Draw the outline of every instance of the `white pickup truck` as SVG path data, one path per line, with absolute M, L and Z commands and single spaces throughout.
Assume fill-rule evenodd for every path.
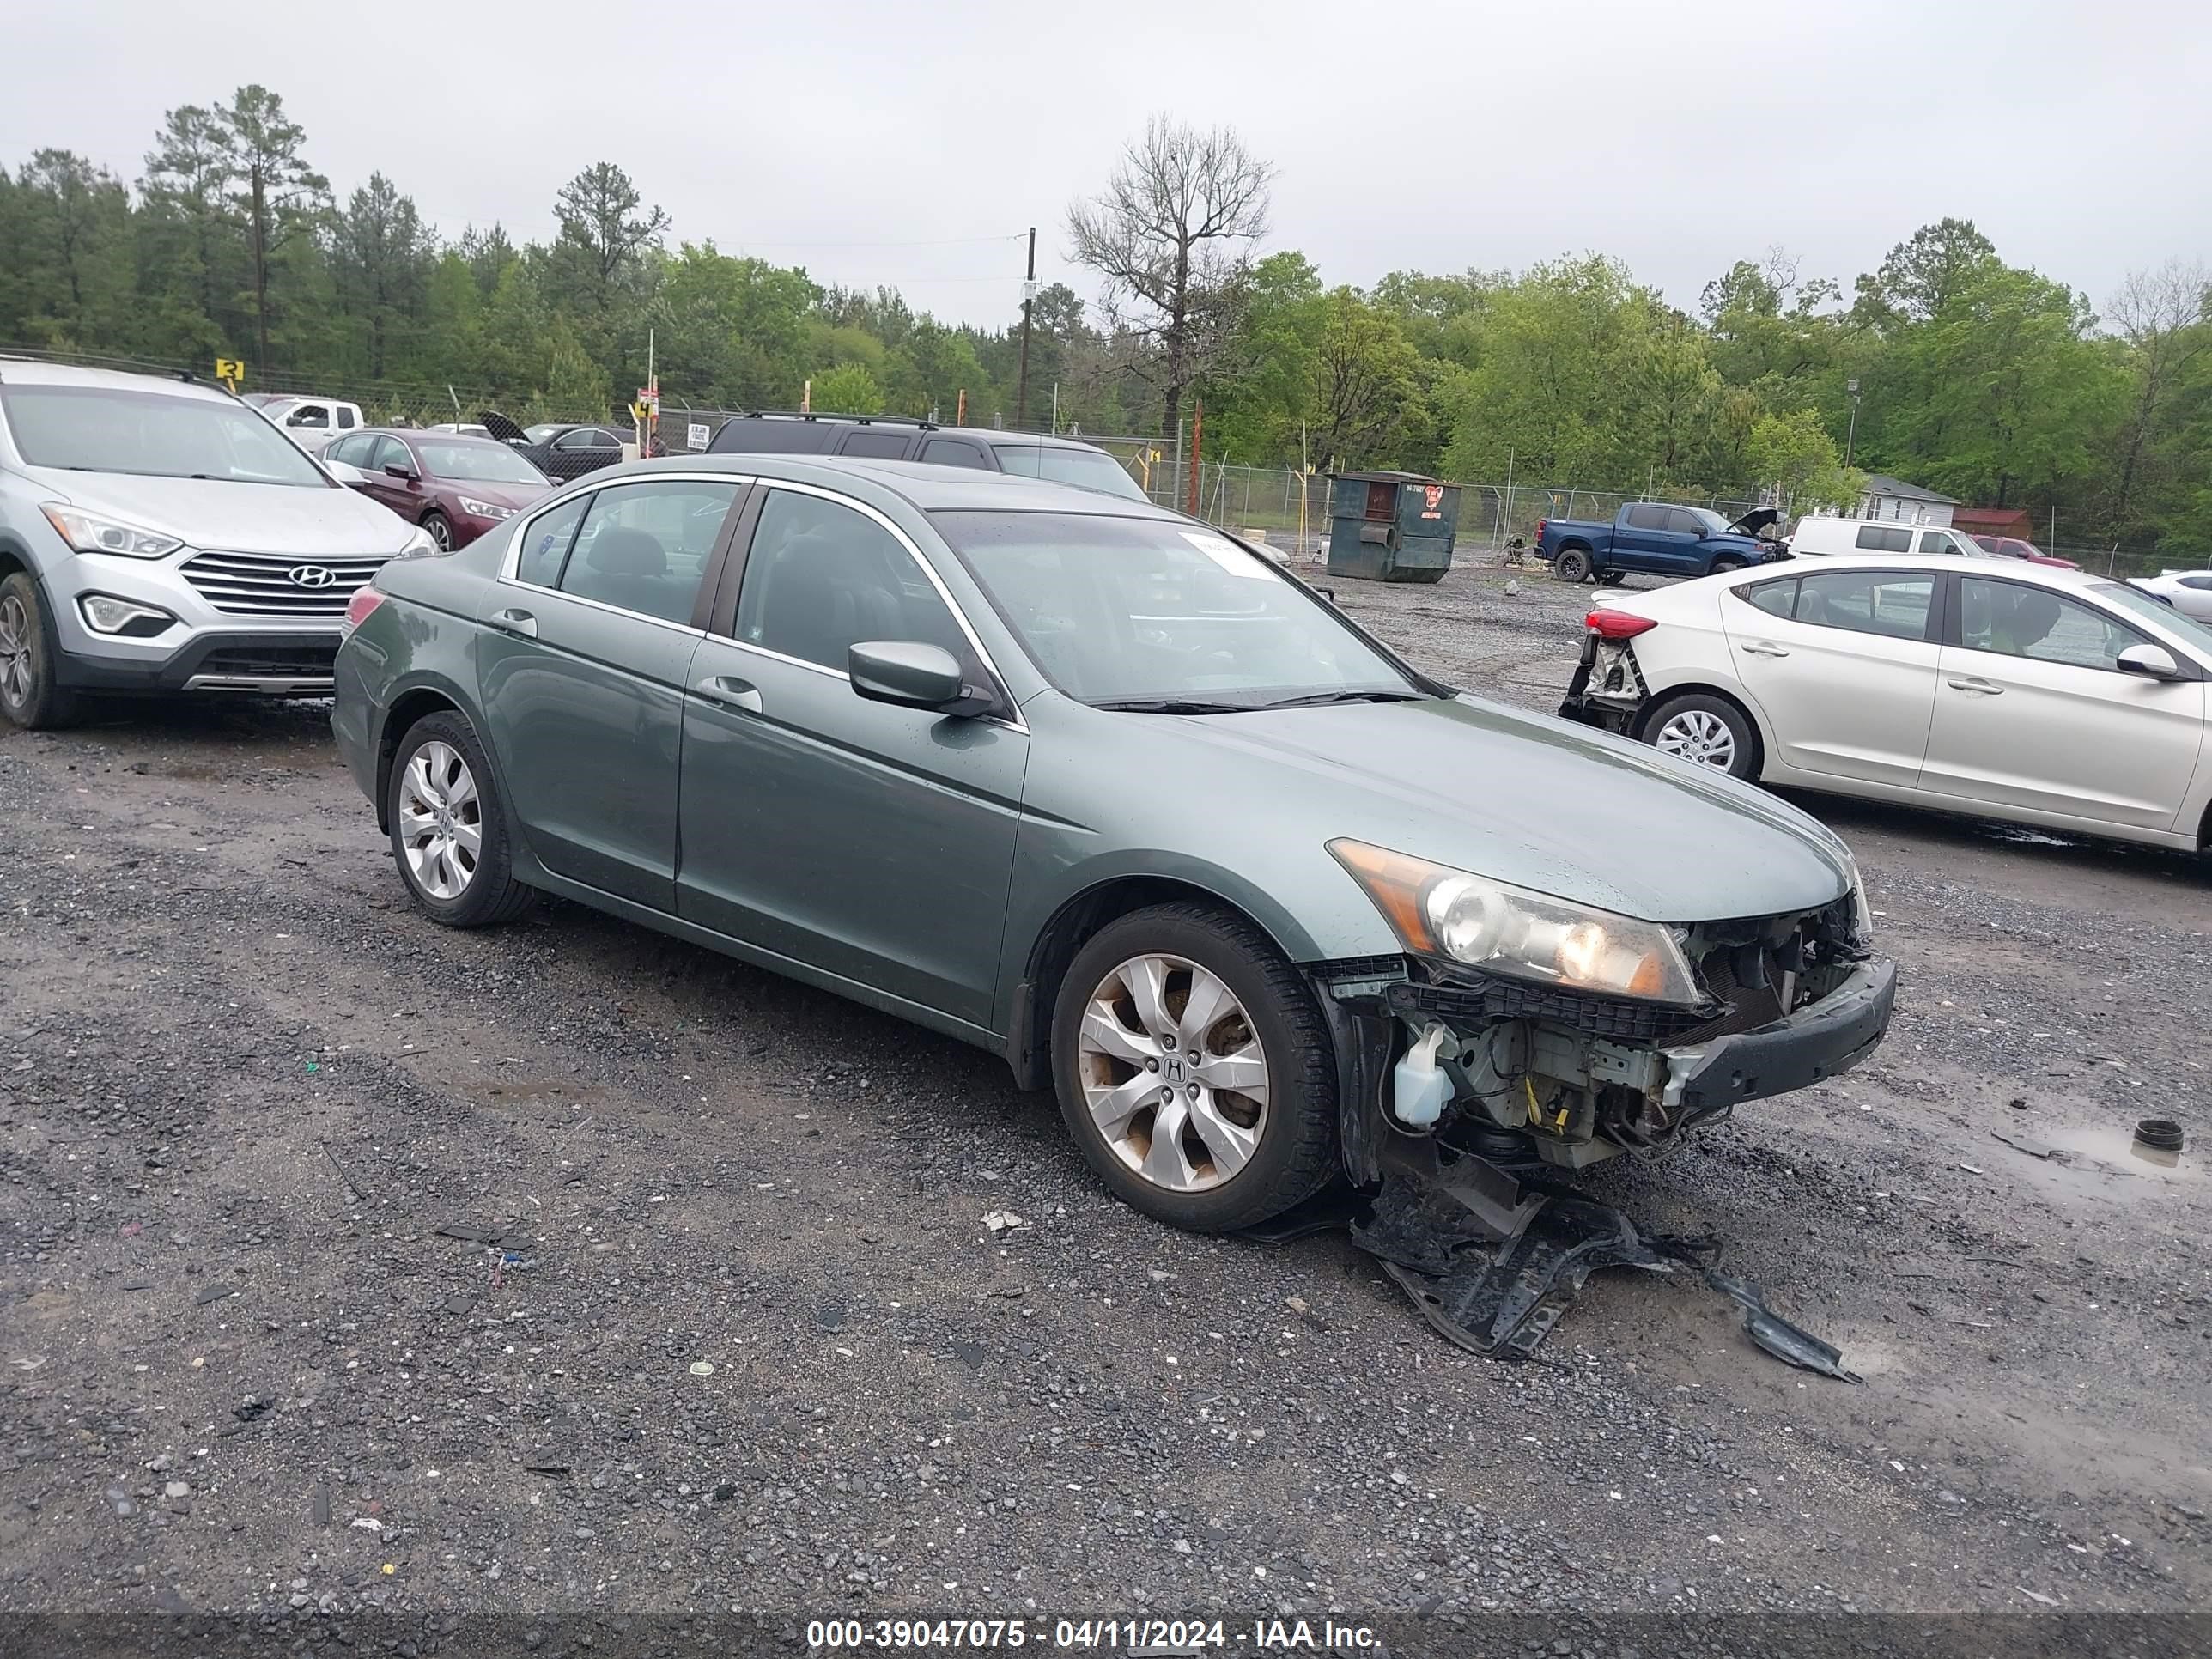
M 319 453 L 333 437 L 364 425 L 362 412 L 356 404 L 311 395 L 249 394 L 244 400 L 257 406 L 262 414 L 308 453 Z

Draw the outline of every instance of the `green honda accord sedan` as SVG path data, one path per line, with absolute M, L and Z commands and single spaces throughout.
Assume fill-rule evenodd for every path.
M 1626 1149 L 1643 1149 L 1856 1063 L 1885 1032 L 1894 992 L 1850 853 L 1819 823 L 1752 787 L 1619 738 L 1462 694 L 1412 669 L 1285 570 L 1212 529 L 1143 502 L 1025 478 L 894 462 L 734 454 L 645 461 L 590 474 L 461 550 L 393 561 L 356 600 L 337 665 L 334 729 L 416 907 L 434 922 L 466 928 L 513 919 L 540 892 L 591 906 L 871 1005 L 1003 1054 L 1023 1087 L 1054 1089 L 1070 1133 L 1103 1182 L 1133 1206 L 1180 1226 L 1212 1231 L 1256 1226 L 1340 1178 L 1371 1184 L 1388 1156 L 1440 1137 L 1501 1167 L 1569 1171 Z

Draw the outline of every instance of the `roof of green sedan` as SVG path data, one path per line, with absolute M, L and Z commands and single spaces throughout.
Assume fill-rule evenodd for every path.
M 1150 502 L 1040 479 L 969 468 L 869 458 L 735 453 L 676 455 L 625 464 L 586 475 L 579 483 L 594 485 L 611 479 L 672 471 L 725 472 L 835 487 L 866 483 L 892 493 L 921 512 L 977 511 L 1060 513 L 1172 520 L 1178 516 Z

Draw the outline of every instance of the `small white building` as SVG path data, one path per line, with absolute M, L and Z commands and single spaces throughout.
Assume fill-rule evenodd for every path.
M 1957 500 L 1883 475 L 1869 474 L 1866 489 L 1855 516 L 1861 519 L 1887 520 L 1949 528 Z

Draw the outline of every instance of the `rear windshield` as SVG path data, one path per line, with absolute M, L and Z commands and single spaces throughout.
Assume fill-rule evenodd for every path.
M 27 463 L 34 466 L 137 476 L 198 478 L 311 488 L 337 488 L 303 452 L 254 410 L 228 400 L 91 386 L 21 386 L 0 388 L 0 406 L 16 447 Z
M 1025 445 L 1001 444 L 994 447 L 1002 470 L 1008 473 L 1060 482 L 1139 501 L 1147 497 L 1133 477 L 1109 454 L 1091 449 Z

